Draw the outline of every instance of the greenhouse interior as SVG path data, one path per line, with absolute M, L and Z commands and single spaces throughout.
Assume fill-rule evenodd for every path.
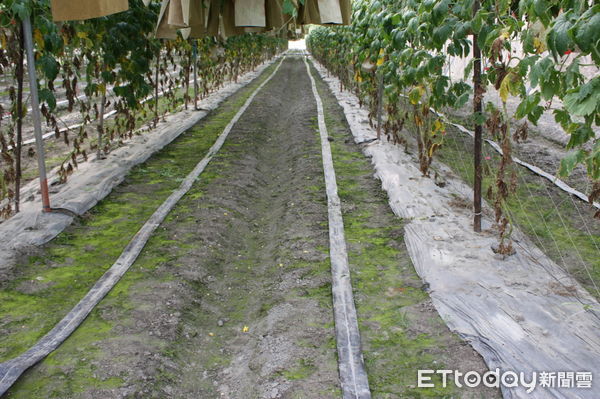
M 600 4 L 593 0 L 77 0 L 1 0 L 0 5 L 0 399 L 373 399 L 599 399 L 600 389 Z

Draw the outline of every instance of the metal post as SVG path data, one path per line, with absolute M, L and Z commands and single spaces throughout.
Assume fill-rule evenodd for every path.
M 32 117 L 34 125 L 34 132 L 35 136 L 39 175 L 43 209 L 44 212 L 51 212 L 48 188 L 45 160 L 45 153 L 41 127 L 41 122 L 40 109 L 38 95 L 37 78 L 33 48 L 33 43 L 31 21 L 29 17 L 22 21 L 24 33 L 26 55 L 30 84 L 30 93 L 32 109 Z
M 192 54 L 193 69 L 194 81 L 194 109 L 198 111 L 198 103 L 197 105 L 198 97 L 198 90 L 199 88 L 197 78 L 197 56 L 198 52 L 197 47 L 197 39 L 193 39 Z
M 474 232 L 481 232 L 482 178 L 482 168 L 481 164 L 482 152 L 482 125 L 478 120 L 475 125 L 474 140 Z M 473 107 L 474 113 L 478 119 L 482 112 L 482 102 L 483 90 L 481 82 L 481 52 L 478 43 L 478 35 L 473 33 L 473 55 L 474 61 L 473 76 L 474 90 Z M 474 16 L 480 7 L 479 0 L 475 0 L 473 7 Z
M 159 46 L 156 56 L 155 78 L 154 80 L 155 86 L 154 101 L 155 99 L 154 106 L 155 117 L 154 120 L 155 129 L 159 121 L 159 80 L 160 62 L 160 58 L 161 50 Z
M 378 70 L 377 73 L 377 80 L 378 84 L 377 93 L 377 139 L 380 140 L 381 138 L 382 125 L 383 103 L 384 79 L 383 72 Z
M 102 140 L 104 133 L 104 118 L 106 99 L 106 85 L 104 85 L 104 91 L 101 96 L 101 100 L 99 116 L 98 132 L 97 155 L 97 159 L 100 160 L 105 158 L 102 146 L 103 145 Z

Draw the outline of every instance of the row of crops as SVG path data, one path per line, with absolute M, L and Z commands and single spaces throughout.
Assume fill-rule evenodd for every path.
M 529 122 L 535 125 L 543 113 L 551 113 L 555 120 L 570 137 L 567 148 L 570 152 L 552 172 L 566 177 L 580 164 L 588 172 L 590 202 L 600 196 L 600 142 L 593 131 L 600 124 L 600 76 L 597 71 L 600 64 L 600 4 L 585 0 L 523 0 L 519 1 L 461 0 L 422 1 L 408 0 L 359 0 L 354 2 L 352 26 L 336 28 L 317 28 L 311 31 L 307 43 L 312 54 L 354 92 L 369 110 L 373 123 L 381 111 L 386 115 L 381 130 L 394 142 L 405 143 L 405 126 L 416 136 L 420 171 L 428 176 L 432 160 L 446 139 L 447 120 L 436 112 L 464 108 L 472 99 L 474 106 L 471 119 L 477 133 L 483 129 L 497 141 L 503 150 L 494 171 L 494 183 L 487 194 L 494 206 L 501 237 L 508 236 L 510 228 L 506 208 L 507 198 L 515 189 L 517 179 L 511 151 L 513 145 L 527 138 Z M 465 66 L 462 78 L 457 79 L 448 72 L 449 59 L 462 60 Z M 482 101 L 485 91 L 494 93 L 501 99 L 500 106 Z M 504 242 L 499 249 L 510 251 L 510 242 Z M 518 107 L 512 110 L 506 104 L 518 100 Z
M 18 211 L 21 200 L 19 195 L 23 180 L 23 164 L 26 158 L 35 157 L 35 150 L 23 144 L 27 137 L 28 111 L 28 80 L 24 47 L 24 34 L 21 22 L 31 15 L 42 114 L 47 129 L 69 149 L 59 154 L 59 176 L 64 182 L 81 161 L 95 151 L 101 156 L 130 139 L 144 125 L 155 126 L 162 115 L 182 107 L 188 108 L 213 91 L 281 51 L 286 43 L 275 34 L 247 34 L 231 37 L 209 37 L 185 40 L 180 36 L 173 40 L 162 40 L 153 37 L 161 3 L 151 1 L 146 7 L 142 0 L 130 0 L 128 11 L 92 20 L 55 23 L 52 19 L 49 1 L 30 1 L 8 0 L 0 3 L 0 218 L 5 218 Z M 77 128 L 67 128 L 63 116 L 79 113 Z M 104 115 L 109 109 L 113 111 L 110 123 L 104 121 Z

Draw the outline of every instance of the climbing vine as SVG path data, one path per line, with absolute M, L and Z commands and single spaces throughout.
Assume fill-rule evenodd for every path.
M 354 3 L 352 26 L 317 29 L 311 31 L 307 41 L 309 50 L 326 68 L 339 77 L 344 86 L 357 94 L 362 104 L 368 108 L 372 124 L 376 114 L 378 85 L 383 85 L 383 107 L 387 115 L 383 125 L 384 133 L 396 143 L 404 143 L 402 129 L 413 132 L 417 142 L 420 171 L 427 176 L 435 152 L 444 143 L 445 121 L 435 110 L 464 107 L 473 96 L 483 97 L 484 91 L 474 93 L 472 81 L 473 64 L 472 51 L 474 36 L 481 51 L 481 60 L 485 67 L 481 72 L 482 90 L 494 91 L 501 100 L 500 108 L 489 102 L 482 113 L 472 113 L 473 124 L 485 125 L 486 134 L 500 142 L 503 153 L 496 168 L 495 185 L 488 193 L 496 211 L 496 219 L 501 231 L 501 252 L 510 253 L 509 222 L 505 209 L 507 198 L 517 185 L 511 157 L 512 145 L 527 137 L 527 121 L 535 125 L 544 112 L 551 112 L 557 122 L 570 137 L 567 147 L 571 151 L 561 162 L 556 173 L 561 176 L 568 176 L 578 164 L 583 164 L 595 188 L 590 195 L 590 200 L 600 196 L 600 142 L 592 129 L 600 124 L 600 76 L 597 72 L 591 76 L 581 73 L 584 67 L 599 69 L 600 61 L 600 5 L 584 0 L 437 0 L 359 0 Z M 448 66 L 452 59 L 463 59 L 466 66 L 463 79 L 452 79 Z M 510 97 L 515 98 L 519 105 L 513 113 L 506 107 Z
M 39 81 L 39 96 L 46 129 L 54 132 L 54 138 L 68 146 L 68 152 L 64 153 L 59 168 L 60 179 L 63 183 L 94 150 L 100 158 L 134 136 L 144 124 L 154 128 L 164 113 L 177 111 L 182 105 L 187 109 L 191 100 L 197 102 L 221 86 L 281 51 L 283 43 L 278 37 L 261 34 L 250 34 L 226 39 L 209 37 L 185 41 L 181 36 L 174 40 L 157 40 L 153 34 L 160 7 L 159 2 L 150 2 L 147 7 L 142 0 L 129 0 L 129 11 L 91 20 L 56 23 L 52 21 L 49 1 L 5 0 L 0 5 L 0 76 L 5 77 L 0 87 L 0 220 L 19 210 L 19 195 L 22 177 L 20 168 L 22 156 L 36 156 L 33 147 L 29 146 L 23 155 L 23 122 L 27 123 L 27 105 L 24 93 L 28 88 L 26 73 L 22 71 L 23 47 L 20 22 L 26 18 L 32 19 L 36 65 Z M 192 98 L 190 86 L 195 63 L 198 85 L 197 98 Z M 70 126 L 61 118 L 66 114 L 79 113 L 79 123 Z M 197 57 L 192 56 L 195 46 Z

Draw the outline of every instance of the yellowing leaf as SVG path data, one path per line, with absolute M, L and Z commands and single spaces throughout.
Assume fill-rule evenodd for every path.
M 44 43 L 43 36 L 40 30 L 39 29 L 35 29 L 33 34 L 34 40 L 39 49 L 42 50 L 44 49 Z
M 419 86 L 412 89 L 409 94 L 409 100 L 412 105 L 417 105 L 425 91 L 424 90 L 421 86 Z
M 509 83 L 510 81 L 509 74 L 507 74 L 502 81 L 499 89 L 499 93 L 501 100 L 502 98 L 503 103 L 506 103 L 507 100 L 509 95 Z
M 379 56 L 379 57 L 376 64 L 378 66 L 384 65 L 383 64 L 385 60 L 385 53 L 383 49 L 380 49 Z
M 538 37 L 534 37 L 533 42 L 534 48 L 535 48 L 537 53 L 539 54 L 544 52 L 547 49 L 545 43 L 541 41 Z
M 415 115 L 415 124 L 418 126 L 422 126 L 423 124 L 423 122 L 421 118 L 417 115 Z
M 77 32 L 77 37 L 81 39 L 86 39 L 88 36 L 89 35 L 85 32 Z
M 435 151 L 439 146 L 439 144 L 438 143 L 434 143 L 429 149 L 429 157 L 432 157 L 434 152 L 435 152 Z

